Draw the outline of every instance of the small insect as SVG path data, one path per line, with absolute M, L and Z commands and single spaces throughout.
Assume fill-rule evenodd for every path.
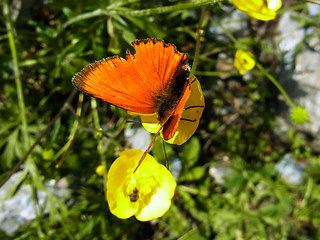
M 130 195 L 129 195 L 131 203 L 132 202 L 136 202 L 138 200 L 139 196 L 138 192 L 139 194 L 139 192 L 137 188 L 134 188 L 134 189 Z

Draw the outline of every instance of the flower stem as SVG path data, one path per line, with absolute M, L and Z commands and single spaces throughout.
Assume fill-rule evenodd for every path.
M 232 35 L 230 31 L 225 28 L 222 24 L 221 21 L 218 21 L 219 26 L 220 26 L 223 31 L 232 42 L 236 44 L 238 42 L 236 38 Z
M 61 31 L 70 25 L 76 22 L 95 17 L 102 16 L 112 16 L 116 15 L 131 16 L 148 16 L 152 15 L 168 13 L 170 12 L 188 9 L 192 9 L 198 7 L 205 6 L 213 4 L 221 3 L 221 0 L 200 0 L 186 3 L 180 3 L 170 6 L 166 6 L 154 8 L 138 10 L 134 10 L 121 7 L 114 8 L 100 9 L 78 15 L 76 17 L 72 18 L 62 25 Z
M 91 98 L 91 102 L 92 114 L 94 123 L 96 130 L 97 131 L 101 131 L 101 128 L 100 121 L 97 109 L 97 102 L 95 98 Z M 99 137 L 97 140 L 98 143 L 97 148 L 98 153 L 100 157 L 101 164 L 107 167 L 107 163 L 103 153 L 103 143 L 102 138 Z M 107 178 L 107 174 L 106 171 L 103 175 L 104 180 L 103 182 L 104 186 L 104 189 L 106 189 Z
M 262 73 L 274 84 L 285 98 L 286 101 L 290 107 L 295 108 L 295 105 L 291 99 L 286 92 L 274 77 L 263 67 L 260 63 L 256 62 L 256 66 L 258 67 L 261 72 Z
M 81 115 L 83 101 L 84 97 L 82 93 L 80 93 L 79 96 L 78 100 L 78 104 L 76 113 L 77 117 L 73 124 L 67 143 L 54 155 L 53 160 L 55 160 L 59 158 L 62 154 L 62 156 L 60 160 L 56 165 L 56 168 L 59 168 L 62 164 L 63 163 L 66 156 L 74 142 L 76 136 L 78 132 L 79 123 L 79 119 Z
M 295 105 L 291 99 L 286 92 L 274 77 L 258 62 L 256 60 L 256 65 L 262 74 L 264 74 L 278 89 L 284 97 L 287 103 L 290 107 L 295 108 Z M 236 44 L 238 43 L 238 41 L 228 30 L 228 29 L 222 27 L 221 23 L 220 25 L 224 32 L 229 38 L 230 40 Z
M 311 177 L 309 177 L 307 182 L 307 186 L 305 194 L 301 203 L 301 208 L 305 208 L 309 200 L 312 193 L 313 185 L 313 181 Z
M 201 30 L 203 22 L 205 14 L 206 14 L 205 8 L 202 8 L 201 10 L 201 14 L 197 31 L 196 36 L 197 36 L 196 40 L 196 44 L 195 51 L 194 59 L 190 73 L 191 77 L 195 72 L 199 61 L 200 51 L 201 37 L 203 33 L 202 28 Z
M 23 140 L 23 145 L 26 151 L 30 145 L 29 142 L 28 126 L 27 122 L 25 105 L 23 93 L 21 80 L 20 73 L 18 58 L 15 42 L 14 35 L 14 29 L 11 22 L 8 1 L 3 1 L 3 14 L 5 18 L 6 23 L 7 35 L 9 43 L 12 59 L 13 63 L 13 67 L 15 78 L 16 88 L 17 92 L 18 104 L 20 111 L 21 128 Z
M 97 103 L 95 98 L 91 98 L 91 102 L 92 114 L 94 123 L 96 130 L 97 131 L 101 131 L 101 128 L 100 121 L 97 109 Z M 100 156 L 101 162 L 103 159 L 103 144 L 101 138 L 99 138 L 97 139 L 98 143 L 97 149 Z M 104 165 L 104 162 L 103 163 Z

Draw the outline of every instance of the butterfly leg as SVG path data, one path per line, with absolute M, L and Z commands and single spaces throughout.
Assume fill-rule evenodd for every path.
M 166 122 L 164 122 L 159 129 L 155 134 L 155 135 L 149 145 L 145 152 L 143 154 L 140 160 L 139 161 L 137 166 L 133 172 L 134 173 L 135 173 L 145 158 L 146 157 L 154 142 L 156 137 L 158 136 L 163 127 Z

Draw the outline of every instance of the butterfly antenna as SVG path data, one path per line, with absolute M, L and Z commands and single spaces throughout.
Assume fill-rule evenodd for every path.
M 163 127 L 166 122 L 167 121 L 164 121 L 159 129 L 156 133 L 149 145 L 145 152 L 143 154 L 137 166 L 133 172 L 134 173 L 136 172 L 138 168 L 141 164 L 145 158 L 152 146 L 155 140 L 155 139 L 159 134 Z

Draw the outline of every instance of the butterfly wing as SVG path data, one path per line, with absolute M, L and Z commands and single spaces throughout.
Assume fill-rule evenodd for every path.
M 162 135 L 164 140 L 166 141 L 172 138 L 173 138 L 174 135 L 178 127 L 183 111 L 185 105 L 190 95 L 191 91 L 190 85 L 188 85 L 185 90 L 181 99 L 177 106 L 168 120 L 165 124 L 162 131 Z
M 203 110 L 205 106 L 205 103 L 201 87 L 199 81 L 193 75 L 191 78 L 190 95 L 183 107 L 182 111 L 182 115 L 179 116 L 180 111 L 178 111 L 179 107 L 177 107 L 175 112 L 165 125 L 162 132 L 164 138 L 168 139 L 168 143 L 180 145 L 186 142 L 194 133 L 198 127 L 199 123 Z M 183 101 L 184 97 L 180 100 Z M 186 92 L 189 90 L 187 88 Z M 171 135 L 173 132 L 173 136 Z
M 176 70 L 179 66 L 187 64 L 187 58 L 186 54 L 178 52 L 174 45 L 170 44 L 165 44 L 163 41 L 154 39 L 146 39 L 144 40 L 137 40 L 133 42 L 133 46 L 136 51 L 134 55 L 127 51 L 127 58 L 113 57 L 101 60 L 91 64 L 75 75 L 72 81 L 75 87 L 84 93 L 103 100 L 117 106 L 133 112 L 148 114 L 157 112 L 158 96 L 162 96 L 169 90 L 172 79 Z

